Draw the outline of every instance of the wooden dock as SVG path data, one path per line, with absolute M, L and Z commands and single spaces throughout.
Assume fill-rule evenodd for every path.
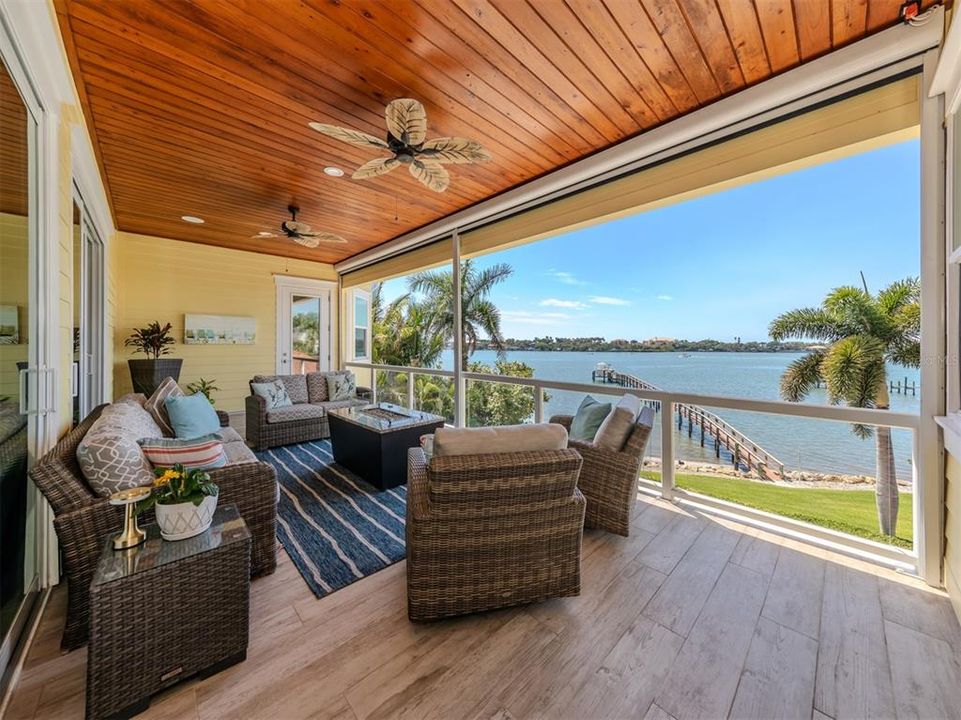
M 716 414 L 696 405 L 678 403 L 676 407 L 678 431 L 683 431 L 686 420 L 688 438 L 693 439 L 697 434 L 701 447 L 712 446 L 716 458 L 721 459 L 722 449 L 728 454 L 733 465 L 747 472 L 755 472 L 761 479 L 776 480 L 784 478 L 785 466 L 777 457 L 763 448 Z M 592 382 L 612 384 L 631 389 L 660 391 L 658 387 L 632 375 L 618 372 L 611 367 L 592 371 Z M 659 413 L 661 402 L 641 400 Z

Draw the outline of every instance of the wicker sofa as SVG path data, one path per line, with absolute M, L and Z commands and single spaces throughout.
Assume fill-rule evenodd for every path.
M 329 401 L 327 393 L 327 377 L 338 372 L 320 372 L 301 375 L 257 375 L 249 383 L 261 383 L 281 380 L 294 404 L 268 411 L 265 399 L 252 392 L 246 399 L 246 434 L 248 442 L 255 450 L 263 450 L 272 447 L 326 438 L 330 436 L 327 411 L 333 408 L 367 404 L 369 399 L 364 397 L 366 388 L 358 388 L 358 397 L 341 401 Z
M 55 515 L 54 526 L 63 555 L 63 563 L 68 585 L 68 602 L 66 624 L 61 643 L 63 650 L 72 650 L 85 644 L 88 636 L 89 604 L 89 586 L 107 535 L 122 528 L 123 521 L 122 508 L 110 505 L 107 499 L 94 495 L 83 477 L 76 456 L 78 445 L 107 405 L 97 408 L 75 428 L 63 437 L 30 471 L 30 476 L 52 506 Z M 278 489 L 275 471 L 270 465 L 257 461 L 236 431 L 224 426 L 225 449 L 230 465 L 210 471 L 211 478 L 220 488 L 219 502 L 236 504 L 252 535 L 251 574 L 257 576 L 272 573 L 276 566 L 276 520 Z M 151 522 L 151 516 L 141 520 Z
M 407 560 L 408 615 L 411 621 L 423 621 L 580 594 L 580 556 L 585 500 L 576 487 L 582 462 L 576 451 L 568 449 L 434 457 L 428 465 L 422 448 L 411 448 L 408 455 Z
M 583 459 L 583 467 L 577 484 L 587 501 L 584 527 L 602 529 L 618 535 L 629 536 L 631 520 L 637 507 L 637 486 L 638 476 L 653 425 L 654 413 L 650 407 L 644 407 L 638 416 L 624 445 L 618 453 L 599 447 L 589 442 L 569 440 L 568 447 L 577 451 Z M 569 415 L 552 416 L 549 422 L 561 424 L 570 431 L 573 417 Z

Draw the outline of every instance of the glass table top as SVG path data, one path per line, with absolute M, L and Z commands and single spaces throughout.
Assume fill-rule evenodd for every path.
M 333 409 L 328 410 L 328 415 L 335 416 L 355 424 L 380 433 L 423 425 L 430 425 L 446 421 L 443 416 L 428 413 L 388 403 L 381 403 Z
M 249 530 L 234 504 L 219 506 L 215 513 L 211 527 L 204 532 L 191 538 L 177 541 L 162 540 L 159 527 L 155 522 L 141 527 L 147 534 L 145 542 L 128 550 L 113 550 L 112 545 L 112 533 L 105 541 L 99 562 L 92 581 L 93 586 L 99 585 L 130 577 L 144 571 L 165 566 L 214 549 L 247 540 L 250 536 Z

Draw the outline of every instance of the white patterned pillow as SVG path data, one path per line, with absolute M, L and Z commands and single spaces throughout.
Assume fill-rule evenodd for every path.
M 131 435 L 109 428 L 94 433 L 93 427 L 78 445 L 77 458 L 80 468 L 90 487 L 98 496 L 107 497 L 119 491 L 152 483 L 154 476 L 152 469 L 136 439 Z
M 174 437 L 175 433 L 170 422 L 165 402 L 168 397 L 178 397 L 186 395 L 172 378 L 166 377 L 161 383 L 148 400 L 144 403 L 144 407 L 150 414 L 156 423 L 161 429 L 164 437 Z
M 260 383 L 250 382 L 251 391 L 256 395 L 264 398 L 266 402 L 266 409 L 269 410 L 289 406 L 293 404 L 284 383 L 280 380 Z
M 355 376 L 350 372 L 332 374 L 327 377 L 328 391 L 328 401 L 342 401 L 351 399 L 356 397 L 356 383 Z
M 121 402 L 107 406 L 78 445 L 76 454 L 80 469 L 92 490 L 98 495 L 105 497 L 122 490 L 152 483 L 154 475 L 151 467 L 137 441 L 142 438 L 159 439 L 164 435 L 147 411 L 138 404 L 131 402 Z

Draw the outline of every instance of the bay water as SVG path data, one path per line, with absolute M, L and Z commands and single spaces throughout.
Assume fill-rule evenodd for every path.
M 779 400 L 779 379 L 791 362 L 800 357 L 802 353 L 672 352 L 569 352 L 513 351 L 508 353 L 508 360 L 522 362 L 532 367 L 536 378 L 569 382 L 591 383 L 591 372 L 599 362 L 609 363 L 616 371 L 633 375 L 664 390 L 743 398 Z M 782 461 L 788 470 L 804 470 L 852 475 L 875 475 L 875 443 L 873 437 L 865 440 L 853 435 L 850 424 L 707 407 Z M 729 462 L 729 456 L 716 457 L 710 440 L 701 448 L 698 428 L 688 439 L 687 424 L 679 431 L 675 420 L 675 451 L 678 459 L 699 462 Z M 893 438 L 898 478 L 905 481 L 911 478 L 911 431 L 894 429 Z M 546 414 L 573 414 L 585 394 L 550 390 Z M 920 398 L 916 395 L 891 393 L 891 410 L 918 414 Z M 918 370 L 892 365 L 888 369 L 888 380 L 920 386 Z M 477 351 L 471 359 L 493 367 L 496 357 L 493 351 Z M 660 455 L 660 428 L 657 422 L 648 454 Z M 805 402 L 827 404 L 826 390 L 818 388 Z M 452 367 L 452 357 L 445 357 L 444 367 Z

